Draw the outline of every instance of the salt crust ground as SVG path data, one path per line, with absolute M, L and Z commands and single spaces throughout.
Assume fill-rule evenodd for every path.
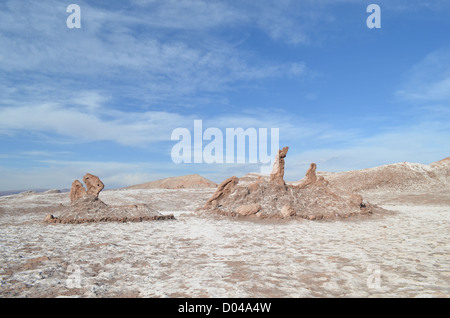
M 238 221 L 223 217 L 198 217 L 192 212 L 212 195 L 214 189 L 192 190 L 147 190 L 103 191 L 99 198 L 108 204 L 150 203 L 163 214 L 175 214 L 176 221 L 133 223 L 107 223 L 72 225 L 51 225 L 42 222 L 46 214 L 58 214 L 58 203 L 69 204 L 67 194 L 26 194 L 0 197 L 0 297 L 448 297 L 450 293 L 450 195 L 446 193 L 427 194 L 412 192 L 363 192 L 364 199 L 396 212 L 386 215 L 376 215 L 366 218 L 330 221 L 274 221 L 270 222 Z M 378 285 L 377 273 L 381 274 Z

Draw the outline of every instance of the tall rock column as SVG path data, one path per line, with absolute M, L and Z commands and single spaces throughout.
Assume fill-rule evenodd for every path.
M 277 184 L 281 185 L 285 185 L 284 176 L 284 172 L 285 162 L 284 158 L 288 155 L 287 154 L 289 147 L 285 147 L 281 150 L 279 150 L 278 154 L 275 160 L 274 164 L 270 177 L 270 181 Z

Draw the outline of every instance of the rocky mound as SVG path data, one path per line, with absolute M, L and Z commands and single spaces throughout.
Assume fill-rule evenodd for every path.
M 174 215 L 163 215 L 148 205 L 144 204 L 120 206 L 110 206 L 106 204 L 98 198 L 99 193 L 105 187 L 99 178 L 88 173 L 83 179 L 87 187 L 87 191 L 79 180 L 75 180 L 72 185 L 72 188 L 69 195 L 71 200 L 70 206 L 62 208 L 61 214 L 57 217 L 48 214 L 44 221 L 49 223 L 76 224 L 102 222 L 138 222 L 160 220 L 174 219 Z
M 430 166 L 432 168 L 435 170 L 436 170 L 445 176 L 448 177 L 450 176 L 450 157 L 446 158 L 437 162 L 432 163 Z
M 197 174 L 193 174 L 195 175 L 190 175 L 178 177 L 173 177 L 161 180 L 154 181 L 138 185 L 130 186 L 125 189 L 178 189 L 215 188 L 217 187 L 217 184 Z
M 361 193 L 364 191 L 376 190 L 389 191 L 409 190 L 416 191 L 441 191 L 447 189 L 450 191 L 450 158 L 448 158 L 428 165 L 406 162 L 393 164 L 367 169 L 337 173 L 317 173 L 323 176 L 329 181 L 330 185 L 344 189 L 353 192 Z
M 304 178 L 298 185 L 287 185 L 284 180 L 284 160 L 288 151 L 287 147 L 279 151 L 270 178 L 259 176 L 255 182 L 254 176 L 247 176 L 242 183 L 237 177 L 232 177 L 224 181 L 217 189 L 215 193 L 198 213 L 216 213 L 221 215 L 266 218 L 302 218 L 312 220 L 343 218 L 358 215 L 371 214 L 376 207 L 368 203 L 363 203 L 362 196 L 330 185 L 325 178 L 316 176 L 316 164 L 312 163 Z

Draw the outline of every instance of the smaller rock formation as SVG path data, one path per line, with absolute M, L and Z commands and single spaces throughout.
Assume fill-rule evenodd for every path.
M 52 223 L 55 218 L 53 215 L 47 215 L 44 221 L 44 222 L 48 223 Z
M 85 183 L 87 190 L 87 195 L 91 195 L 97 197 L 98 197 L 99 193 L 104 189 L 104 185 L 100 179 L 98 177 L 88 173 L 83 178 L 83 182 Z
M 215 208 L 217 205 L 217 201 L 221 198 L 228 196 L 232 191 L 237 184 L 238 184 L 239 180 L 238 178 L 233 176 L 227 179 L 220 185 L 219 186 L 212 197 L 207 201 L 206 206 L 206 207 Z
M 304 189 L 310 185 L 315 183 L 317 180 L 316 171 L 317 165 L 314 163 L 312 163 L 310 167 L 307 171 L 304 179 L 298 186 L 297 184 L 297 188 L 302 189 Z
M 277 184 L 281 185 L 285 185 L 284 176 L 284 172 L 285 162 L 284 158 L 288 155 L 287 154 L 289 147 L 285 147 L 281 150 L 279 150 L 278 154 L 275 160 L 274 164 L 270 177 L 270 181 Z
M 258 204 L 251 204 L 249 205 L 243 205 L 237 208 L 236 212 L 241 215 L 246 216 L 254 215 L 258 213 L 262 208 L 262 206 Z
M 43 222 L 57 224 L 74 224 L 104 222 L 137 222 L 163 220 L 170 220 L 174 219 L 174 215 L 163 215 L 147 204 L 138 204 L 122 206 L 111 206 L 106 204 L 98 198 L 99 193 L 103 190 L 104 185 L 99 178 L 91 174 L 86 174 L 83 179 L 87 188 L 87 192 L 81 182 L 77 180 L 73 182 L 70 194 L 71 203 L 69 207 L 63 207 L 59 216 L 47 215 Z
M 95 198 L 98 198 L 100 192 L 104 189 L 104 185 L 102 181 L 96 176 L 88 173 L 82 178 L 86 186 L 87 190 L 84 187 L 80 181 L 76 180 L 72 183 L 72 187 L 69 195 L 70 197 L 71 203 L 73 203 L 85 196 L 91 196 Z
M 281 212 L 280 212 L 283 218 L 288 218 L 296 215 L 296 211 L 289 205 L 284 205 L 281 210 Z
M 71 202 L 75 202 L 76 201 L 87 194 L 86 191 L 86 190 L 82 184 L 79 180 L 75 180 L 72 184 L 72 185 L 69 196 Z

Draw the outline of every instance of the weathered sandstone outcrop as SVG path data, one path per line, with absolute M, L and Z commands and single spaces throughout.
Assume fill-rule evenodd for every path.
M 284 159 L 287 155 L 289 148 L 290 147 L 286 147 L 281 150 L 279 150 L 278 154 L 275 160 L 274 164 L 270 177 L 270 181 L 277 184 L 281 185 L 285 185 L 284 176 L 285 161 Z
M 82 184 L 79 180 L 75 180 L 72 184 L 72 185 L 69 196 L 70 196 L 70 201 L 73 202 L 74 202 L 87 194 L 86 191 L 86 190 Z
M 197 211 L 201 214 L 215 213 L 217 214 L 235 217 L 276 218 L 301 218 L 309 220 L 316 220 L 342 218 L 359 215 L 371 214 L 376 207 L 368 203 L 364 203 L 362 196 L 330 185 L 325 178 L 316 176 L 317 165 L 312 163 L 304 179 L 297 185 L 286 184 L 284 180 L 284 172 L 285 158 L 289 148 L 286 147 L 279 151 L 270 179 L 260 176 L 252 181 L 247 177 L 244 183 L 235 176 L 226 180 L 219 186 L 215 194 L 210 198 L 205 206 Z
M 304 179 L 301 184 L 298 185 L 297 188 L 302 189 L 306 188 L 307 187 L 312 184 L 314 184 L 317 180 L 316 171 L 317 165 L 314 163 L 312 163 L 306 174 Z
M 231 177 L 227 179 L 221 184 L 220 184 L 213 196 L 207 201 L 206 206 L 208 206 L 212 207 L 217 205 L 217 201 L 222 198 L 225 197 L 229 196 L 232 191 L 237 184 L 238 184 L 239 180 L 237 177 Z
M 75 224 L 85 223 L 106 222 L 136 222 L 174 219 L 174 215 L 163 215 L 150 206 L 145 204 L 141 204 L 121 206 L 109 206 L 99 199 L 99 193 L 103 190 L 104 185 L 99 178 L 91 174 L 86 174 L 83 179 L 87 188 L 87 192 L 79 180 L 74 181 L 69 196 L 72 203 L 67 207 L 63 206 L 59 216 L 47 215 L 43 222 L 50 223 Z
M 98 177 L 88 173 L 83 178 L 83 182 L 85 183 L 87 190 L 86 192 L 88 196 L 89 195 L 93 196 L 98 197 L 99 193 L 104 189 L 104 185 L 100 179 Z

